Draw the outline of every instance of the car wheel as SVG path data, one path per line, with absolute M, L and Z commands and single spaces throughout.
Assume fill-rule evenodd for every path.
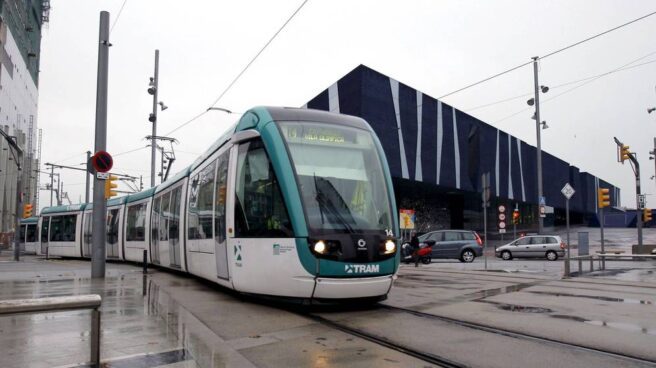
M 475 255 L 473 251 L 469 249 L 467 249 L 463 251 L 460 258 L 461 262 L 470 263 L 474 261 L 475 257 Z
M 509 251 L 503 251 L 501 255 L 501 258 L 504 260 L 511 260 L 513 258 L 511 252 Z
M 548 251 L 546 254 L 546 258 L 550 261 L 556 261 L 558 258 L 558 256 L 556 252 L 552 251 Z

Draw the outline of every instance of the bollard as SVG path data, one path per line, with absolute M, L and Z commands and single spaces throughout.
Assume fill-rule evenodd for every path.
M 594 260 L 592 256 L 589 256 L 590 264 L 590 272 L 593 272 L 594 270 L 593 268 L 594 264 L 593 262 Z
M 90 357 L 92 367 L 100 367 L 100 335 L 101 315 L 99 310 L 96 308 L 92 310 L 91 321 L 91 337 L 90 341 L 91 347 L 91 352 Z
M 145 248 L 143 251 L 143 264 L 142 262 L 143 269 L 143 273 L 146 274 L 147 274 L 148 270 L 147 269 L 148 265 L 147 260 L 147 251 Z
M 578 258 L 578 269 L 579 275 L 580 277 L 583 273 L 582 264 L 582 259 L 580 258 Z
M 50 259 L 49 258 L 49 248 L 50 247 L 46 246 L 46 260 Z

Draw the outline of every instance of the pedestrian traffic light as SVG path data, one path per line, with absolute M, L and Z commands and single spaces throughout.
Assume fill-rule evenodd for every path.
M 112 197 L 117 195 L 117 193 L 112 190 L 118 187 L 118 185 L 113 181 L 117 181 L 118 177 L 113 175 L 109 175 L 107 179 L 105 181 L 105 186 L 104 195 L 105 199 L 108 199 Z
M 25 204 L 23 210 L 23 218 L 27 218 L 32 217 L 33 204 Z
M 513 224 L 515 224 L 515 225 L 519 223 L 520 214 L 518 209 L 516 209 L 513 211 L 512 220 Z
M 647 208 L 646 207 L 643 211 L 643 222 L 648 222 L 652 220 L 652 210 Z
M 622 145 L 620 149 L 621 150 L 620 154 L 621 160 L 622 163 L 630 158 L 630 155 L 631 153 L 629 149 L 630 147 L 626 145 Z
M 598 191 L 598 208 L 602 208 L 610 206 L 610 200 L 609 189 L 605 188 L 599 188 Z

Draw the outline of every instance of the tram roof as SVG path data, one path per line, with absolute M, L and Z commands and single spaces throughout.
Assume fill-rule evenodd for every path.
M 33 224 L 38 223 L 38 221 L 39 217 L 30 217 L 28 218 L 24 218 L 20 220 L 20 223 L 23 224 Z
M 42 216 L 44 214 L 51 214 L 58 213 L 71 212 L 84 210 L 87 206 L 89 204 L 77 204 L 73 205 L 68 205 L 60 206 L 48 207 L 44 208 L 41 212 Z

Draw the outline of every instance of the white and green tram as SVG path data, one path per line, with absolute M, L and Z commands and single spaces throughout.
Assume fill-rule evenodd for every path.
M 321 301 L 358 298 L 383 299 L 388 294 L 399 265 L 397 238 L 399 234 L 396 206 L 389 169 L 380 143 L 369 124 L 360 118 L 307 109 L 259 107 L 250 110 L 223 136 L 190 166 L 157 187 L 138 193 L 110 200 L 107 204 L 107 258 L 140 262 L 146 249 L 149 263 L 190 273 L 243 293 Z M 47 208 L 43 210 L 39 222 L 41 246 L 36 251 L 54 256 L 91 257 L 91 204 Z

